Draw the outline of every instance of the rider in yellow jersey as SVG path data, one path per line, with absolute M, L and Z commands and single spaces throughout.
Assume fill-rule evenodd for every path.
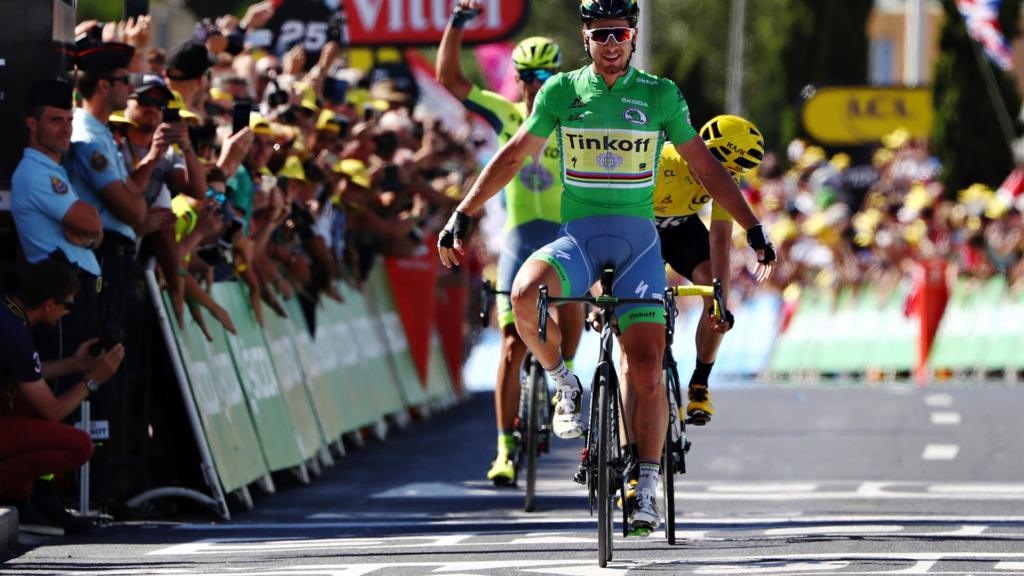
M 712 203 L 710 231 L 696 214 L 713 200 L 702 184 L 692 175 L 688 166 L 672 145 L 665 145 L 662 150 L 654 194 L 655 212 L 663 259 L 679 274 L 696 284 L 710 285 L 717 277 L 728 297 L 733 218 L 718 203 Z M 708 148 L 723 164 L 732 176 L 737 177 L 760 164 L 764 149 L 763 135 L 751 122 L 738 116 L 724 115 L 712 119 L 701 128 L 700 134 Z M 705 425 L 714 413 L 708 389 L 708 381 L 723 334 L 733 326 L 733 316 L 726 310 L 720 323 L 702 314 L 696 333 L 697 361 L 689 385 L 687 415 L 693 424 Z M 711 306 L 710 298 L 706 298 L 705 307 Z
M 545 82 L 559 71 L 562 55 L 560 47 L 547 37 L 532 37 L 521 41 L 511 53 L 522 100 L 514 103 L 496 93 L 482 89 L 465 78 L 460 68 L 459 55 L 463 33 L 462 26 L 481 12 L 482 6 L 478 0 L 459 0 L 444 33 L 437 58 L 436 73 L 438 80 L 470 110 L 480 115 L 495 131 L 502 146 L 512 137 L 531 113 L 536 95 Z M 518 174 L 505 188 L 503 198 L 507 213 L 503 246 L 499 260 L 497 286 L 498 291 L 509 291 L 520 267 L 534 252 L 557 238 L 561 224 L 561 203 L 560 158 L 557 140 L 551 137 L 541 154 L 527 159 Z M 497 485 L 510 485 L 516 480 L 512 457 L 517 449 L 513 434 L 520 395 L 520 367 L 528 349 L 515 329 L 515 319 L 508 296 L 498 295 L 497 300 L 498 323 L 502 333 L 502 345 L 495 390 L 495 404 L 498 433 L 497 454 L 486 477 Z M 558 307 L 559 319 L 566 324 L 561 348 L 564 357 L 570 366 L 582 331 L 583 315 L 581 305 L 574 304 Z

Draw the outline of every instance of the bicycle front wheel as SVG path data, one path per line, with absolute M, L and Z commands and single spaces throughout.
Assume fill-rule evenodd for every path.
M 599 566 L 603 568 L 612 557 L 612 534 L 613 512 L 610 490 L 611 482 L 611 472 L 609 464 L 610 418 L 610 410 L 608 393 L 609 383 L 603 369 L 599 384 L 598 400 L 599 414 L 597 442 L 598 454 L 598 520 Z
M 537 361 L 530 362 L 529 375 L 527 382 L 528 390 L 526 396 L 528 405 L 526 411 L 527 415 L 526 428 L 527 435 L 526 442 L 527 471 L 524 508 L 525 512 L 532 512 L 535 507 L 535 500 L 537 469 L 541 423 L 539 418 L 540 404 L 546 396 L 543 392 L 547 386 L 542 369 Z

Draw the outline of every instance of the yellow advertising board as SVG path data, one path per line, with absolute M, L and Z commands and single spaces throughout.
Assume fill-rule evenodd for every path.
M 834 87 L 818 88 L 816 93 L 804 103 L 801 116 L 805 130 L 817 143 L 834 146 L 857 145 L 878 142 L 880 138 L 898 128 L 904 128 L 914 137 L 926 137 L 930 135 L 933 115 L 932 94 L 929 88 Z

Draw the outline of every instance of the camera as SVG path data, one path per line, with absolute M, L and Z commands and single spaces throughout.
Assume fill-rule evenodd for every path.
M 103 325 L 99 341 L 90 346 L 89 353 L 94 356 L 98 356 L 108 350 L 123 342 L 124 340 L 124 335 L 122 327 L 116 324 L 111 323 L 107 323 Z
M 164 123 L 175 123 L 181 120 L 180 114 L 180 110 L 177 108 L 172 108 L 168 107 L 163 110 L 162 121 Z

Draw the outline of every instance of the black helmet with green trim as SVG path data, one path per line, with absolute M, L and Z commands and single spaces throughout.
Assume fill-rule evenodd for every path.
M 598 20 L 615 19 L 624 19 L 628 21 L 630 27 L 635 27 L 639 16 L 639 7 L 636 0 L 581 0 L 579 12 L 582 23 L 587 23 Z

